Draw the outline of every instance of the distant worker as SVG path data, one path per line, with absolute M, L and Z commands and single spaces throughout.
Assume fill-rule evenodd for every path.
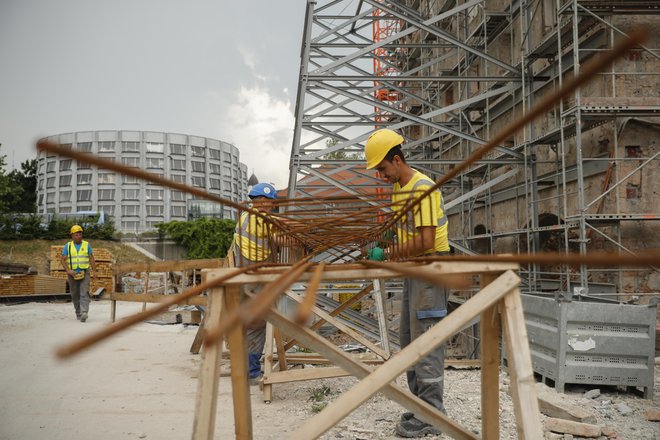
M 73 225 L 70 230 L 72 241 L 68 242 L 63 248 L 61 256 L 61 263 L 65 270 L 68 276 L 67 278 L 77 319 L 83 323 L 88 319 L 90 299 L 90 265 L 92 270 L 91 276 L 96 277 L 96 267 L 91 245 L 82 239 L 83 235 L 83 231 L 82 227 L 78 225 Z
M 429 255 L 447 255 L 450 250 L 447 235 L 448 224 L 440 190 L 435 190 L 396 223 L 396 244 L 386 249 L 384 253 L 386 258 L 402 258 Z M 407 165 L 401 146 L 405 139 L 392 129 L 380 129 L 371 134 L 367 141 L 365 149 L 367 169 L 376 169 L 383 180 L 393 185 L 392 202 L 395 215 L 405 209 L 412 201 L 434 185 L 435 181 Z M 400 344 L 404 348 L 447 315 L 447 304 L 448 292 L 445 288 L 417 279 L 409 278 L 404 280 L 400 328 Z M 407 371 L 407 382 L 412 393 L 444 413 L 443 392 L 445 347 L 444 343 L 418 362 L 412 369 Z M 396 433 L 400 436 L 409 438 L 442 433 L 439 429 L 418 419 L 413 413 L 404 412 L 397 424 Z
M 235 266 L 242 267 L 261 262 L 274 262 L 276 254 L 276 245 L 271 225 L 260 216 L 255 215 L 255 211 L 268 216 L 274 209 L 274 201 L 277 197 L 275 188 L 269 183 L 256 183 L 249 192 L 248 196 L 252 202 L 252 210 L 242 212 L 236 226 L 234 237 L 234 242 L 232 247 Z M 249 383 L 256 386 L 262 378 L 260 361 L 265 344 L 266 322 L 262 320 L 247 329 L 247 339 L 249 362 Z M 246 284 L 243 289 L 254 294 L 260 292 L 262 284 Z

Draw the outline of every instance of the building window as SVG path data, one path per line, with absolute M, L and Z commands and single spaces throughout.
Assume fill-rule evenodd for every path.
M 173 154 L 181 155 L 185 155 L 185 145 L 181 144 L 170 144 L 170 153 Z
M 122 221 L 122 229 L 128 231 L 137 231 L 139 226 L 139 222 L 137 221 Z
M 38 205 L 42 205 L 43 203 L 44 195 L 42 194 L 40 194 L 38 198 Z
M 122 157 L 121 162 L 125 165 L 131 167 L 139 167 L 139 162 L 140 158 L 138 157 Z
M 192 161 L 191 163 L 192 167 L 192 171 L 199 172 L 204 172 L 205 170 L 205 163 L 203 162 Z
M 139 199 L 140 191 L 139 189 L 123 189 L 122 192 L 122 199 L 125 200 L 137 200 Z
M 39 179 L 38 184 L 38 190 L 43 190 L 44 183 L 44 179 Z
M 172 206 L 171 209 L 171 217 L 185 217 L 186 214 L 185 210 L 186 210 L 185 206 Z
M 59 167 L 60 171 L 67 171 L 71 170 L 71 168 L 72 160 L 68 159 L 70 160 L 61 160 L 59 164 L 61 165 Z
M 147 205 L 146 208 L 147 216 L 163 216 L 164 209 L 163 205 Z
M 100 173 L 98 176 L 98 183 L 101 184 L 114 184 L 115 182 L 116 177 L 115 173 Z
M 163 169 L 164 162 L 164 158 L 146 158 L 146 167 L 149 168 Z
M 220 150 L 210 149 L 209 150 L 210 158 L 213 159 L 220 160 L 221 158 L 221 154 Z
M 140 206 L 138 205 L 124 205 L 126 206 L 122 206 L 122 215 L 125 216 L 138 216 L 139 214 L 139 210 Z
M 71 201 L 71 191 L 61 191 L 59 197 L 59 199 L 60 203 L 69 202 Z
M 78 151 L 85 152 L 91 152 L 92 150 L 92 142 L 79 142 L 78 144 L 77 142 L 77 147 Z
M 48 162 L 47 167 L 47 172 L 54 172 L 56 168 L 56 162 L 54 161 L 50 161 L 52 162 Z
M 180 183 L 186 183 L 186 176 L 184 175 L 178 175 L 174 174 L 170 176 L 173 181 Z
M 232 158 L 231 154 L 227 152 L 224 152 L 222 153 L 223 161 L 227 163 L 231 163 L 232 162 Z
M 92 190 L 91 189 L 87 189 L 85 190 L 78 190 L 77 193 L 77 200 L 78 202 L 85 201 L 91 201 Z
M 137 177 L 125 175 L 124 176 L 123 174 L 122 179 L 123 184 L 134 184 L 138 183 L 138 181 Z
M 125 152 L 138 152 L 140 143 L 136 141 L 123 141 L 122 144 L 122 151 Z
M 174 201 L 185 201 L 185 193 L 180 191 L 171 191 L 171 200 Z
M 163 190 L 150 189 L 146 189 L 146 200 L 163 200 L 163 196 L 164 192 Z
M 172 159 L 171 162 L 171 169 L 174 170 L 184 170 L 185 172 L 186 167 L 186 163 L 185 159 Z
M 147 220 L 146 223 L 147 230 L 148 229 L 155 229 L 157 225 L 158 225 L 164 222 L 160 221 L 151 221 Z
M 91 165 L 87 163 L 79 162 L 78 161 L 76 166 L 78 170 L 91 169 Z
M 192 179 L 192 185 L 196 187 L 205 187 L 205 178 L 203 177 L 193 176 Z
M 164 144 L 162 143 L 148 142 L 145 143 L 147 153 L 163 153 L 164 151 Z
M 115 190 L 113 189 L 101 189 L 99 190 L 98 191 L 98 200 L 108 201 L 110 200 L 114 200 L 115 196 Z
M 46 202 L 49 203 L 54 203 L 55 201 L 55 193 L 48 193 L 47 195 Z
M 46 183 L 46 188 L 53 188 L 55 185 L 55 177 L 48 177 Z
M 64 176 L 60 176 L 59 182 L 59 186 L 62 187 L 70 186 L 71 184 L 71 175 L 62 175 Z
M 206 148 L 202 147 L 191 146 L 192 155 L 196 157 L 205 157 L 205 149 Z
M 59 209 L 59 213 L 64 214 L 72 213 L 71 212 L 71 207 L 60 207 Z
M 213 189 L 220 189 L 221 187 L 221 183 L 220 179 L 218 179 L 210 178 L 210 188 Z
M 60 147 L 64 149 L 70 149 L 68 150 L 72 149 L 72 144 L 70 143 L 63 143 L 59 145 L 61 146 Z
M 113 141 L 99 141 L 98 144 L 98 149 L 99 153 L 106 152 L 114 152 L 115 150 L 115 142 Z
M 115 205 L 102 205 L 98 207 L 105 215 L 114 216 L 115 209 Z
M 211 163 L 209 165 L 211 175 L 212 174 L 221 174 L 221 169 L 220 165 Z
M 92 174 L 78 174 L 77 177 L 77 184 L 80 185 L 84 185 L 91 184 L 92 176 Z

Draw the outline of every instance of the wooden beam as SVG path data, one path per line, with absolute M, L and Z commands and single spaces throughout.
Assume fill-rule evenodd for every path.
M 274 337 L 277 350 L 277 355 L 279 367 L 279 371 L 287 371 L 287 364 L 286 353 L 283 346 L 282 335 L 278 328 L 274 327 Z
M 158 261 L 143 263 L 129 263 L 115 264 L 112 271 L 117 274 L 132 272 L 159 272 L 182 271 L 193 269 L 218 268 L 223 267 L 224 259 L 201 259 L 197 260 L 180 260 Z
M 499 372 L 500 352 L 499 348 L 500 326 L 500 319 L 496 304 L 482 312 L 480 322 L 480 331 L 481 383 L 481 401 L 482 439 L 487 440 L 499 439 Z M 481 275 L 481 290 L 497 278 L 490 274 Z
M 511 271 L 507 271 L 496 280 L 487 286 L 480 292 L 437 324 L 413 341 L 396 355 L 324 409 L 322 413 L 310 419 L 298 430 L 293 434 L 292 438 L 316 438 L 320 436 L 368 399 L 439 345 L 443 343 L 475 317 L 494 304 L 511 291 L 516 288 L 521 279 Z
M 214 439 L 215 421 L 217 410 L 217 400 L 220 372 L 221 350 L 220 344 L 215 344 L 211 345 L 207 345 L 202 353 L 202 359 L 198 384 L 193 430 L 192 440 L 210 440 Z M 223 294 L 224 288 L 213 288 L 209 293 L 209 307 L 206 320 L 210 325 L 217 325 L 220 321 L 223 308 Z
M 384 284 L 378 278 L 373 281 L 374 290 L 373 293 L 373 298 L 376 305 L 378 322 L 379 326 L 379 331 L 381 339 L 381 344 L 383 349 L 387 355 L 386 359 L 391 356 L 391 350 L 389 340 L 389 330 L 387 324 L 387 313 L 385 301 L 383 294 L 382 287 Z
M 248 372 L 249 368 L 245 326 L 241 323 L 229 329 L 227 333 L 227 337 L 230 351 L 231 367 L 232 394 L 233 400 L 235 429 L 236 439 L 243 440 L 252 440 L 252 431 L 251 404 L 248 380 Z M 228 315 L 236 311 L 240 306 L 240 288 L 237 286 L 226 287 L 225 294 L 225 310 Z
M 273 370 L 274 356 L 273 342 L 274 336 L 274 327 L 270 322 L 266 322 L 266 329 L 264 351 L 264 377 L 269 376 Z M 264 383 L 262 391 L 264 402 L 269 403 L 272 401 L 272 385 Z
M 322 368 L 289 369 L 285 371 L 271 372 L 269 376 L 264 376 L 264 384 L 271 384 L 310 380 L 346 376 L 351 374 L 339 367 L 324 367 Z
M 503 298 L 502 317 L 503 325 L 506 342 L 507 357 L 511 379 L 510 384 L 515 410 L 518 439 L 530 440 L 543 438 L 543 430 L 540 419 L 540 413 L 533 370 L 522 305 L 519 292 L 517 288 Z
M 112 293 L 109 298 L 114 301 L 138 302 L 155 303 L 162 303 L 174 299 L 176 295 L 147 294 L 129 293 Z M 207 297 L 197 296 L 183 299 L 177 304 L 186 305 L 201 305 L 205 306 L 209 303 Z
M 510 270 L 517 270 L 519 266 L 515 263 L 469 262 L 440 262 L 427 265 L 439 274 L 466 274 L 501 273 Z M 384 269 L 349 269 L 331 270 L 327 267 L 323 274 L 323 281 L 351 280 L 360 279 L 389 278 L 399 278 L 403 276 L 400 272 Z M 274 281 L 284 272 L 289 271 L 289 266 L 276 269 L 268 269 L 268 274 L 258 270 L 254 273 L 237 275 L 224 282 L 225 285 L 235 284 L 268 283 Z M 314 273 L 305 272 L 296 280 L 302 282 L 309 281 Z M 210 271 L 217 277 L 223 276 L 228 269 L 214 269 Z M 417 267 L 420 263 L 396 263 L 405 267 Z
M 320 354 L 358 378 L 364 378 L 372 371 L 369 367 L 348 354 L 343 352 L 336 346 L 309 329 L 301 326 L 290 320 L 275 310 L 271 310 L 267 318 L 271 322 L 281 328 L 284 332 L 297 338 L 305 345 L 314 349 Z M 399 387 L 394 383 L 387 383 L 382 391 L 385 395 L 426 420 L 438 426 L 445 432 L 460 440 L 478 440 L 475 434 L 454 422 L 436 408 L 424 401 Z
M 326 312 L 316 306 L 313 306 L 312 310 L 317 315 L 323 318 L 327 322 L 331 324 L 341 331 L 362 344 L 369 349 L 380 356 L 384 359 L 389 358 L 389 354 L 353 329 L 331 316 Z M 299 295 L 292 291 L 288 290 L 284 292 L 288 297 L 299 303 L 303 300 Z

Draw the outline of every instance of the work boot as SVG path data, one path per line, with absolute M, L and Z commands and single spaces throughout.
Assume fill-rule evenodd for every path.
M 401 422 L 406 421 L 414 417 L 414 413 L 410 412 L 405 412 L 400 416 L 400 420 Z
M 80 321 L 85 323 L 88 318 L 88 314 L 84 312 L 83 312 L 80 317 Z
M 437 428 L 418 419 L 413 416 L 409 419 L 400 421 L 396 426 L 396 431 L 397 435 L 407 438 L 419 438 L 424 437 L 427 435 L 439 435 L 443 432 Z

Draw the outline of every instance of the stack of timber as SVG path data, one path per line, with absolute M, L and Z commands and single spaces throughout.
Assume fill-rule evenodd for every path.
M 10 275 L 19 274 L 35 274 L 37 273 L 33 268 L 26 264 L 14 263 L 0 262 L 0 274 Z
M 90 292 L 95 292 L 100 288 L 104 288 L 107 293 L 112 292 L 114 284 L 113 279 L 113 256 L 107 249 L 101 248 L 94 248 L 92 243 L 92 248 L 96 266 L 96 278 L 91 279 Z M 60 258 L 63 245 L 51 246 L 50 253 L 50 276 L 66 280 L 67 275 L 61 264 Z
M 66 284 L 65 280 L 45 275 L 27 274 L 23 275 L 2 276 L 0 279 L 0 295 L 12 295 L 16 296 L 29 295 L 52 294 L 66 294 Z

